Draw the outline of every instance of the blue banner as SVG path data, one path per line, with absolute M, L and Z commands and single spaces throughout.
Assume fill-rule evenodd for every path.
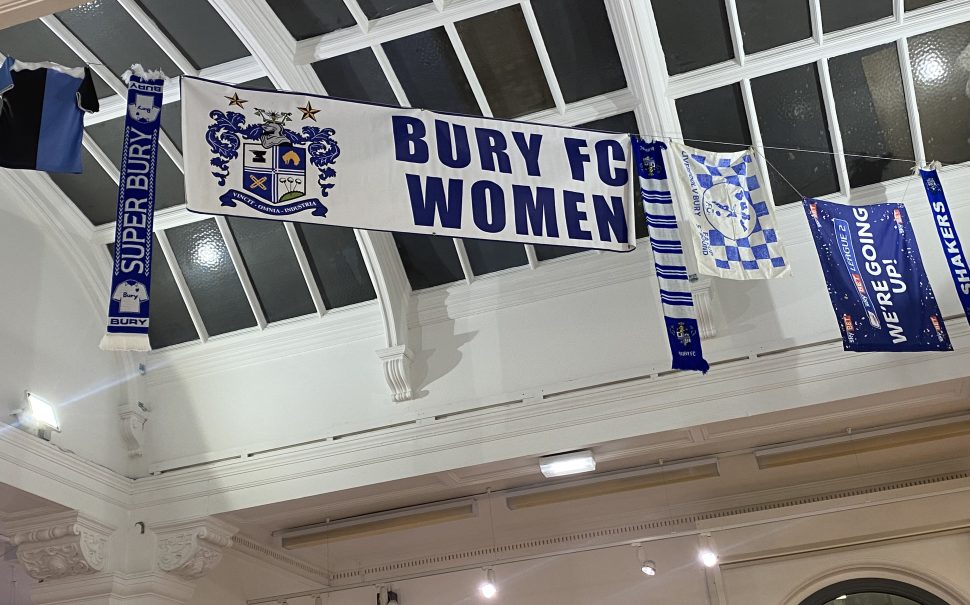
M 841 330 L 845 351 L 947 351 L 952 349 L 938 305 L 925 273 L 917 244 L 904 205 L 890 203 L 862 206 L 849 206 L 807 198 L 803 204 L 816 245 L 831 300 Z
M 147 72 L 136 64 L 126 76 L 128 80 L 128 99 L 120 171 L 112 279 L 108 313 L 107 332 L 99 346 L 105 350 L 149 351 L 149 305 L 151 285 L 151 261 L 156 168 L 164 76 L 161 72 Z
M 920 170 L 933 215 L 934 220 L 959 298 L 966 317 L 970 322 L 970 269 L 954 224 L 940 180 L 936 170 Z
M 679 235 L 676 216 L 668 183 L 663 154 L 666 145 L 660 142 L 647 143 L 638 137 L 632 136 L 633 152 L 639 177 L 641 198 L 649 232 L 659 286 L 667 336 L 672 356 L 672 369 L 708 372 L 709 365 L 703 357 L 700 335 L 682 243 Z

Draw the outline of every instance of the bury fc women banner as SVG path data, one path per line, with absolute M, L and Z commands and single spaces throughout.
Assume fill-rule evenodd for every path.
M 935 296 L 926 276 L 917 244 L 904 205 L 890 203 L 861 206 L 849 206 L 807 198 L 804 206 L 815 241 L 833 307 L 842 333 L 845 349 L 853 351 L 928 351 L 951 350 L 951 345 Z
M 372 230 L 395 231 L 627 251 L 635 247 L 630 154 L 628 136 L 519 122 L 443 114 L 425 110 L 380 106 L 300 93 L 257 90 L 187 76 L 180 79 L 187 207 L 195 212 L 346 226 Z

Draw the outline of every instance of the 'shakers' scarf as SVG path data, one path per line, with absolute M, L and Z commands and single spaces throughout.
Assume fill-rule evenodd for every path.
M 106 334 L 99 345 L 104 350 L 150 351 L 149 332 L 149 309 L 153 218 L 155 191 L 155 180 L 164 75 L 159 71 L 146 71 L 139 65 L 134 65 L 125 75 L 128 82 L 128 101 L 120 173 L 113 267 Z
M 654 257 L 667 335 L 672 355 L 672 369 L 707 372 L 710 366 L 703 357 L 699 330 L 682 243 L 678 232 L 676 215 L 667 179 L 667 175 L 662 152 L 666 147 L 664 143 L 655 141 L 648 143 L 633 135 L 632 143 L 641 189 L 641 196 Z
M 928 198 L 941 242 L 961 304 L 969 322 L 970 320 L 970 268 L 957 233 L 937 171 L 939 164 L 934 162 L 920 172 Z

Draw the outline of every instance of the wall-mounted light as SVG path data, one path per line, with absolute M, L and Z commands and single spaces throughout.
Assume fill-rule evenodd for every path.
M 61 428 L 54 405 L 33 393 L 25 391 L 25 404 L 23 408 L 14 412 L 21 424 L 38 432 L 38 436 L 49 441 L 51 431 L 60 432 Z
M 587 450 L 583 450 L 555 455 L 547 456 L 540 458 L 540 471 L 547 478 L 551 478 L 576 474 L 594 471 L 597 468 L 591 451 Z
M 487 599 L 492 599 L 497 595 L 498 591 L 497 584 L 496 586 L 493 570 L 490 568 L 485 570 L 485 579 L 479 586 L 479 592 L 481 596 Z
M 702 564 L 707 567 L 715 567 L 718 563 L 718 558 L 717 554 L 710 550 L 704 550 L 699 553 L 699 559 Z
M 657 572 L 655 562 L 646 558 L 646 552 L 641 544 L 635 544 L 637 551 L 638 559 L 640 563 L 640 569 L 642 573 L 648 576 L 655 576 Z

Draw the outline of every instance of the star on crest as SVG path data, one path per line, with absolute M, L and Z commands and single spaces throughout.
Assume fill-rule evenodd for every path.
M 231 96 L 225 96 L 225 98 L 229 100 L 229 106 L 237 106 L 244 109 L 244 103 L 248 102 L 248 100 L 241 99 L 236 92 Z
M 303 113 L 301 120 L 309 119 L 315 121 L 316 121 L 316 114 L 320 112 L 321 110 L 313 108 L 308 99 L 306 106 L 302 107 L 296 107 Z

